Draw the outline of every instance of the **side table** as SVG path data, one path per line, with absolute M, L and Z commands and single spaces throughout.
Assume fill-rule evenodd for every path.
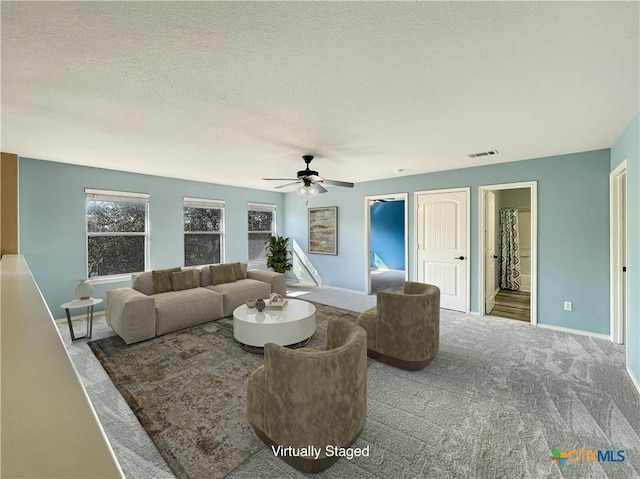
M 99 298 L 90 298 L 88 299 L 71 301 L 61 305 L 61 308 L 65 309 L 69 328 L 72 341 L 86 338 L 91 339 L 92 334 L 92 330 L 94 306 L 104 301 Z M 70 309 L 82 308 L 86 307 L 87 333 L 83 336 L 76 337 L 74 331 L 71 319 Z

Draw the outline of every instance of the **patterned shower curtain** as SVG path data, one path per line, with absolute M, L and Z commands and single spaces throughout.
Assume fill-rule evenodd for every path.
M 500 289 L 518 291 L 521 286 L 520 279 L 521 275 L 520 266 L 519 239 L 518 210 L 514 208 L 500 208 L 500 229 L 501 247 L 500 270 Z

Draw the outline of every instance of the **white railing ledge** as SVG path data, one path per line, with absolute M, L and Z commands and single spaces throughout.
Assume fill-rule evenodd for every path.
M 61 337 L 23 256 L 19 255 L 4 255 L 0 262 L 0 281 L 1 373 L 2 477 L 49 478 L 91 477 L 96 478 L 124 478 L 123 474 L 79 377 L 62 342 Z

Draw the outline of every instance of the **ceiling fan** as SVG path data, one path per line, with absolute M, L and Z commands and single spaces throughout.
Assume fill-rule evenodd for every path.
M 297 172 L 297 179 L 289 178 L 263 178 L 263 180 L 276 181 L 291 181 L 293 182 L 275 187 L 276 189 L 285 188 L 294 185 L 300 185 L 296 191 L 299 195 L 307 198 L 329 191 L 322 185 L 332 186 L 336 186 L 352 188 L 355 184 L 350 182 L 331 180 L 319 176 L 318 172 L 310 169 L 310 163 L 314 157 L 313 155 L 303 155 L 302 158 L 306 164 L 306 169 Z

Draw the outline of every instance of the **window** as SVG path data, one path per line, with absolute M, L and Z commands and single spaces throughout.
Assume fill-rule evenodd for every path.
M 86 197 L 87 245 L 87 274 L 89 278 L 128 274 L 145 271 L 147 254 L 147 219 L 149 195 L 144 194 L 85 189 Z
M 215 200 L 191 198 L 184 198 L 184 262 L 185 266 L 219 263 L 223 261 L 223 222 L 224 202 Z
M 266 245 L 270 236 L 276 234 L 275 225 L 275 205 L 248 203 L 248 262 L 262 262 L 266 261 Z

